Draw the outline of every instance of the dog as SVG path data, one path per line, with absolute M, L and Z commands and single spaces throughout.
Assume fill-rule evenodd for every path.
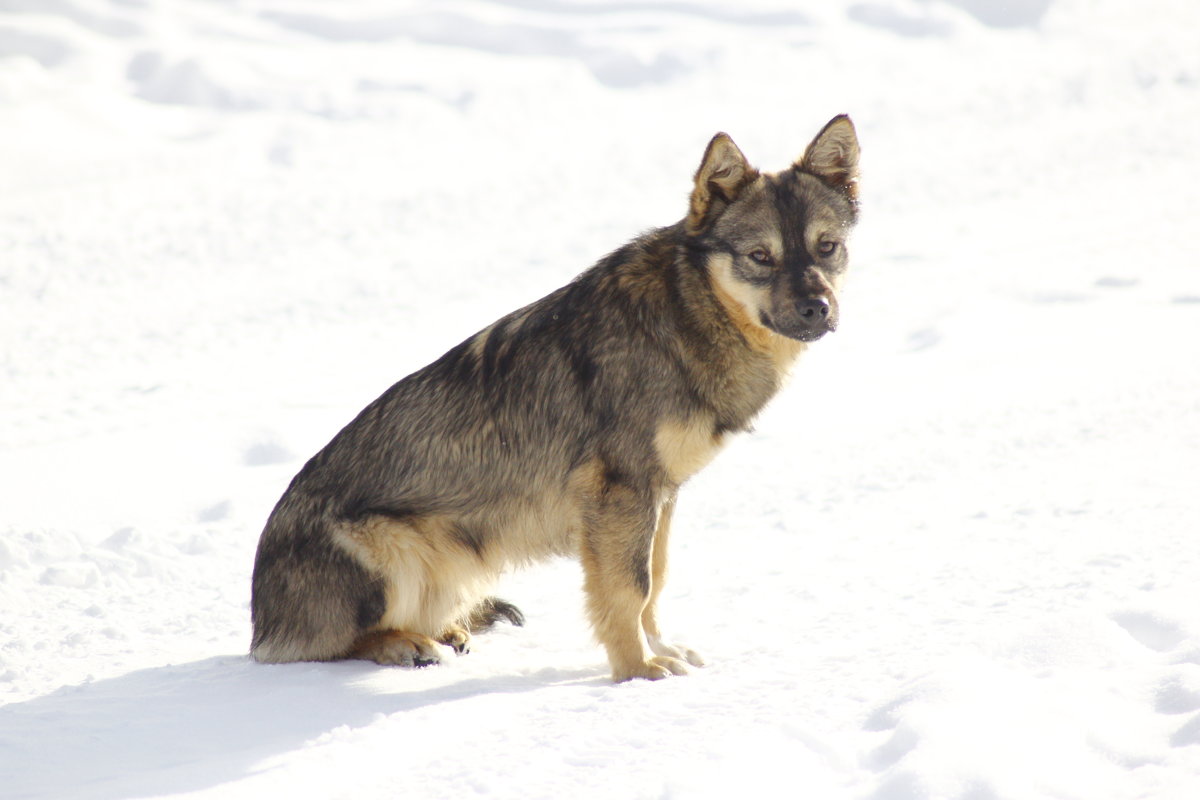
M 252 576 L 252 658 L 267 663 L 364 659 L 387 665 L 423 666 L 439 662 L 450 648 L 466 653 L 470 636 L 501 620 L 521 625 L 522 613 L 489 593 L 502 570 L 557 555 L 575 555 L 582 563 L 587 611 L 596 637 L 606 650 L 614 681 L 682 675 L 705 662 L 695 651 L 664 639 L 656 609 L 667 571 L 669 528 L 678 490 L 736 433 L 744 430 L 780 388 L 799 353 L 839 324 L 838 290 L 847 266 L 846 240 L 858 217 L 859 142 L 851 120 L 845 114 L 830 120 L 790 168 L 770 175 L 754 169 L 730 137 L 720 132 L 709 142 L 694 178 L 685 218 L 627 242 L 564 287 L 492 324 L 396 384 L 364 409 L 300 470 L 273 509 L 259 541 Z

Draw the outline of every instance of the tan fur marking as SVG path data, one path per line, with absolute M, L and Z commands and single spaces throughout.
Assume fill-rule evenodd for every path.
M 677 486 L 681 484 L 708 464 L 723 444 L 722 438 L 714 433 L 714 421 L 705 414 L 686 421 L 668 420 L 660 424 L 655 437 L 656 452 L 671 482 Z
M 686 665 L 676 658 L 655 656 L 648 646 L 648 640 L 640 622 L 648 599 L 630 586 L 625 571 L 612 565 L 589 564 L 589 559 L 585 556 L 585 588 L 588 595 L 593 626 L 597 637 L 605 648 L 611 665 L 613 681 L 621 682 L 635 678 L 655 680 L 672 675 L 682 675 L 688 672 Z
M 548 487 L 536 495 L 511 497 L 491 508 L 485 520 L 458 520 L 444 515 L 402 520 L 379 516 L 337 529 L 333 539 L 371 572 L 385 578 L 385 613 L 376 628 L 412 631 L 436 638 L 465 619 L 476 603 L 489 593 L 500 573 L 506 568 L 536 562 L 550 555 L 566 555 L 577 552 L 582 512 L 602 489 L 603 466 L 598 462 L 583 465 L 569 474 L 564 486 Z M 457 522 L 486 526 L 490 532 L 483 552 L 475 552 L 454 536 Z
M 421 663 L 436 663 L 440 661 L 440 653 L 437 643 L 429 637 L 417 633 L 395 630 L 378 630 L 366 634 L 359 639 L 347 655 L 348 658 L 369 660 L 384 665 L 413 666 Z
M 671 496 L 660 508 L 652 549 L 651 564 L 651 593 L 643 610 L 641 619 L 644 632 L 649 640 L 661 639 L 662 635 L 657 616 L 657 602 L 666 582 L 668 567 L 668 547 L 670 535 L 670 524 L 676 501 L 675 496 Z
M 358 524 L 347 526 L 335 532 L 335 540 L 369 570 L 385 579 L 386 610 L 376 628 L 415 632 L 430 637 L 438 636 L 451 624 L 463 619 L 477 601 L 488 594 L 499 572 L 453 538 L 449 520 L 443 517 L 429 517 L 407 522 L 384 517 L 372 517 Z
M 525 322 L 532 310 L 527 307 L 514 313 L 504 320 L 499 320 L 480 331 L 470 340 L 469 351 L 477 361 L 482 360 L 485 349 L 491 336 L 495 335 L 497 327 L 503 322 L 506 327 L 506 331 L 510 333 L 519 329 Z
M 631 587 L 625 572 L 610 565 L 594 565 L 588 570 L 585 563 L 587 578 L 585 585 L 592 609 L 591 617 L 597 637 L 605 648 L 612 666 L 614 680 L 621 681 L 634 677 L 651 677 L 642 674 L 651 655 L 639 620 L 647 599 Z
M 590 506 L 604 489 L 604 463 L 597 458 L 582 464 L 569 473 L 567 482 L 569 495 L 582 507 Z
M 797 358 L 807 348 L 805 343 L 778 334 L 763 326 L 751 317 L 743 304 L 730 294 L 719 280 L 714 282 L 714 293 L 735 326 L 753 349 L 768 356 L 781 376 L 786 375 Z
M 641 624 L 641 617 L 648 600 L 648 588 L 637 586 L 638 565 L 631 563 L 629 554 L 640 552 L 645 538 L 651 537 L 658 522 L 657 509 L 646 509 L 639 493 L 618 483 L 605 484 L 600 476 L 602 488 L 587 513 L 588 522 L 580 550 L 589 615 L 597 638 L 607 651 L 614 680 L 621 681 L 636 677 L 656 679 L 676 672 L 667 665 L 656 665 Z M 651 569 L 651 552 L 646 552 L 645 570 Z
M 495 322 L 479 332 L 473 337 L 469 346 L 469 350 L 477 362 L 481 360 L 489 337 L 493 334 L 495 327 Z
M 664 641 L 658 618 L 658 601 L 666 582 L 668 567 L 668 555 L 671 521 L 677 497 L 673 494 L 662 501 L 652 547 L 651 564 L 651 591 L 641 617 L 642 627 L 650 650 L 660 659 L 669 659 L 681 662 L 673 668 L 666 666 L 673 674 L 681 674 L 679 668 L 683 663 L 700 667 L 705 666 L 705 660 L 695 651 L 677 643 L 671 644 Z
M 734 200 L 742 188 L 757 177 L 757 171 L 751 167 L 740 150 L 727 134 L 718 132 L 708 144 L 702 162 L 695 175 L 688 216 L 685 223 L 689 235 L 698 233 L 709 223 L 714 204 L 720 207 Z
M 469 643 L 471 639 L 471 633 L 463 626 L 459 624 L 453 624 L 435 638 L 439 643 L 453 648 L 456 652 L 461 653 L 466 652 L 469 648 Z

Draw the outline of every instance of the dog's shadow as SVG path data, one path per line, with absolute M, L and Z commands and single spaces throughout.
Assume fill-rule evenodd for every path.
M 418 679 L 410 690 L 382 691 L 369 680 L 381 668 L 361 662 L 264 666 L 239 656 L 224 656 L 186 664 L 141 670 L 116 678 L 65 688 L 32 700 L 0 707 L 0 786 L 7 798 L 42 797 L 110 798 L 171 794 L 200 790 L 255 773 L 263 761 L 292 750 L 339 726 L 361 727 L 384 715 L 465 699 L 479 694 L 524 692 L 564 683 L 605 683 L 600 670 L 542 670 L 534 674 L 465 679 L 432 687 Z

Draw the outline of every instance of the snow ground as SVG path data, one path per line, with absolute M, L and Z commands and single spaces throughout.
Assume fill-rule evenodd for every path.
M 1191 2 L 1098 0 L 874 0 L 818 3 L 535 0 L 351 0 L 0 0 L 0 794 L 7 798 L 259 797 L 700 798 L 765 795 L 862 799 L 1197 798 L 1200 786 L 1200 295 L 1193 217 L 1200 200 L 1200 10 Z M 510 576 L 502 588 L 530 620 L 476 639 L 473 653 L 434 670 L 398 671 L 361 663 L 262 667 L 247 661 L 249 567 L 264 518 L 297 467 L 380 390 L 503 313 L 554 288 L 642 229 L 681 217 L 691 174 L 711 134 L 726 129 L 764 169 L 783 168 L 830 116 L 851 113 L 864 143 L 864 208 L 840 330 L 813 348 L 758 425 L 683 491 L 665 618 L 711 665 L 683 679 L 615 686 L 582 618 L 578 566 L 560 561 Z

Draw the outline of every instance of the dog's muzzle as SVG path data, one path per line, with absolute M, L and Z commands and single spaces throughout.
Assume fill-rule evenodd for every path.
M 760 321 L 768 328 L 782 335 L 804 342 L 812 342 L 837 329 L 837 311 L 828 298 L 820 295 L 814 297 L 798 299 L 784 313 L 773 316 L 764 313 L 760 313 Z

